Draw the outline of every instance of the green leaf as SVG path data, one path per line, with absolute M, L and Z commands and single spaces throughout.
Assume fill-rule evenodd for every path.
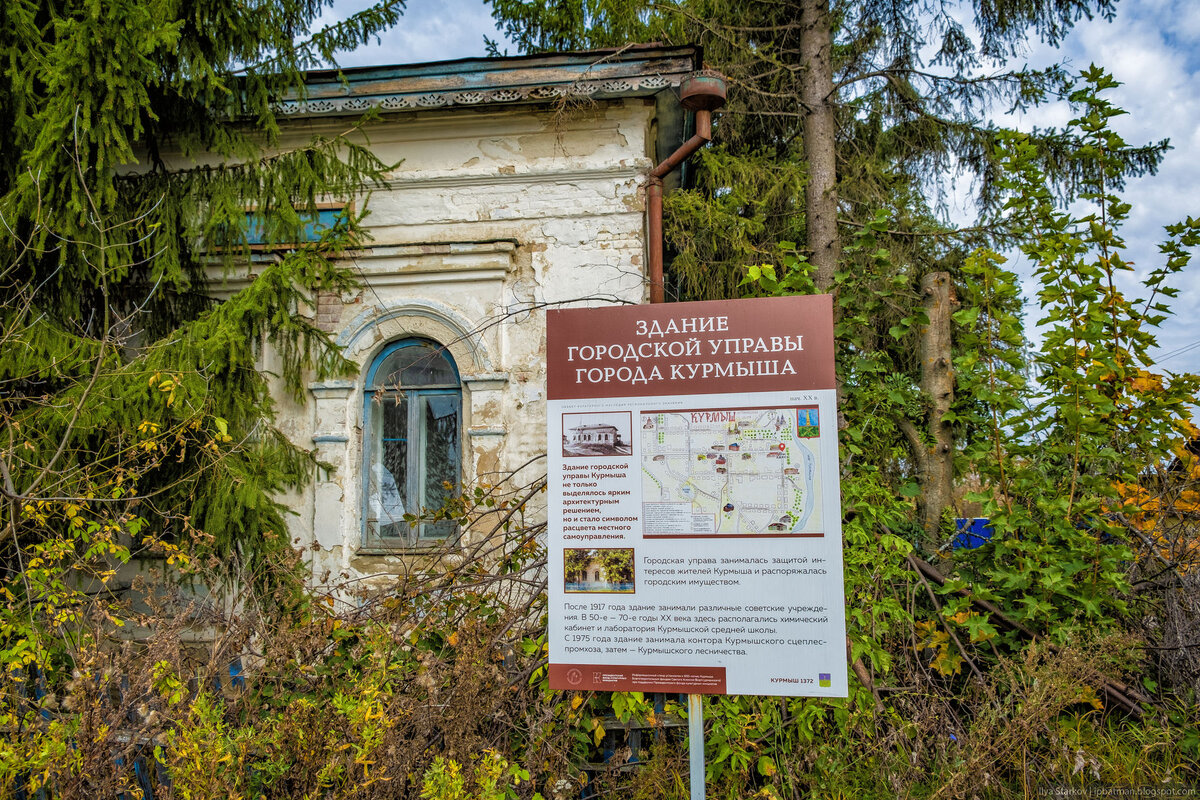
M 952 318 L 955 323 L 964 326 L 971 326 L 976 322 L 980 314 L 980 307 L 970 307 L 972 308 L 963 309 L 952 314 Z

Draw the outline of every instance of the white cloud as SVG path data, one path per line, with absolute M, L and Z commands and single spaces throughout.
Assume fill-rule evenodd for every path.
M 1106 95 L 1112 102 L 1129 113 L 1113 120 L 1113 127 L 1131 145 L 1170 139 L 1172 149 L 1166 153 L 1157 175 L 1130 180 L 1122 197 L 1134 207 L 1122 231 L 1128 248 L 1126 255 L 1139 278 L 1162 263 L 1157 246 L 1165 235 L 1162 227 L 1190 215 L 1200 218 L 1200 160 L 1195 155 L 1200 149 L 1200 9 L 1190 0 L 1143 0 L 1119 6 L 1115 22 L 1099 19 L 1080 23 L 1060 49 L 1037 47 L 1031 53 L 1031 64 L 1046 64 L 1066 59 L 1075 71 L 1096 62 L 1124 84 Z M 1200 307 L 1200 253 L 1195 264 L 1173 280 L 1182 293 L 1170 304 L 1175 313 L 1160 330 L 1158 355 L 1168 355 L 1196 342 L 1200 334 L 1192 321 Z M 1039 109 L 1020 120 L 1019 126 L 1061 124 L 1070 116 L 1064 105 Z M 1175 371 L 1200 372 L 1200 347 L 1166 358 L 1161 367 Z M 1121 287 L 1131 296 L 1142 295 L 1133 276 L 1127 276 Z
M 341 56 L 338 63 L 343 67 L 417 63 L 483 56 L 485 52 L 484 36 L 499 40 L 503 51 L 506 43 L 496 29 L 488 6 L 481 0 L 409 0 L 404 15 L 395 27 L 381 36 L 380 41 Z M 365 0 L 339 1 L 335 7 L 322 16 L 321 24 L 345 18 L 371 4 Z

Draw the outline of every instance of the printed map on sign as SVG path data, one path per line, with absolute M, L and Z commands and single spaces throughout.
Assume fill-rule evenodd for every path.
M 643 535 L 649 537 L 675 536 L 679 537 L 821 535 L 820 420 L 816 407 L 676 411 L 642 411 L 640 425 L 643 496 Z

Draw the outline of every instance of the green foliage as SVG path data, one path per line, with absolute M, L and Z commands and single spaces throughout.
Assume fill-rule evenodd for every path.
M 794 160 L 782 160 L 769 149 L 746 153 L 735 153 L 721 146 L 702 149 L 695 158 L 696 186 L 691 190 L 671 192 L 664 204 L 668 243 L 677 251 L 671 266 L 682 296 L 694 299 L 718 299 L 736 296 L 746 265 L 764 262 L 785 266 L 775 244 L 799 234 L 803 229 L 803 216 L 796 203 L 806 181 L 804 166 Z
M 847 612 L 852 651 L 880 683 L 916 682 L 928 709 L 895 694 L 879 709 L 863 705 L 864 716 L 881 728 L 859 728 L 858 738 L 833 749 L 828 773 L 818 757 L 799 770 L 806 792 L 887 797 L 877 775 L 881 771 L 914 796 L 984 791 L 990 796 L 1018 796 L 1032 768 L 1042 780 L 1077 786 L 1083 768 L 1091 779 L 1123 784 L 1162 780 L 1186 785 L 1197 768 L 1193 752 L 1173 744 L 1154 762 L 1136 762 L 1144 742 L 1178 735 L 1196 711 L 1148 716 L 1139 723 L 1095 716 L 1112 705 L 1097 687 L 1148 666 L 1124 633 L 1161 607 L 1155 595 L 1133 593 L 1132 578 L 1145 563 L 1154 575 L 1168 569 L 1130 521 L 1132 487 L 1169 460 L 1180 435 L 1188 435 L 1188 405 L 1196 397 L 1196 376 L 1152 373 L 1153 328 L 1164 318 L 1171 276 L 1186 265 L 1198 240 L 1193 219 L 1168 227 L 1162 267 L 1150 270 L 1143 282 L 1149 297 L 1130 300 L 1119 289 L 1119 272 L 1129 272 L 1118 228 L 1130 211 L 1116 193 L 1131 150 L 1107 124 L 1119 112 L 1102 96 L 1113 80 L 1095 67 L 1084 72 L 1070 96 L 1080 113 L 1064 132 L 1080 144 L 1070 170 L 1078 177 L 1079 202 L 1063 211 L 1033 137 L 1002 136 L 997 191 L 1023 254 L 1034 264 L 1045 334 L 1032 352 L 1022 323 L 1020 282 L 995 250 L 981 246 L 955 264 L 958 309 L 952 313 L 956 402 L 946 418 L 955 428 L 958 474 L 971 485 L 964 502 L 979 503 L 996 531 L 988 545 L 947 558 L 946 550 L 914 530 L 907 500 L 922 490 L 907 471 L 897 428 L 921 418 L 923 402 L 909 375 L 916 328 L 923 324 L 912 288 L 878 233 L 889 224 L 883 214 L 863 227 L 845 251 L 846 265 L 837 278 L 839 317 L 837 323 L 847 567 Z M 748 290 L 773 294 L 813 291 L 810 266 L 785 242 L 774 264 L 749 267 Z M 903 563 L 912 542 L 949 577 L 942 586 L 920 586 Z M 915 745 L 876 750 L 868 742 L 888 728 Z M 759 782 L 744 766 L 734 795 L 746 796 Z M 791 740 L 778 750 L 762 751 L 787 774 L 783 752 L 803 746 Z M 934 744 L 933 730 L 954 732 L 953 744 Z M 1065 646 L 1031 645 L 1031 634 L 1043 634 Z M 1076 748 L 1074 765 L 1054 755 L 1057 747 Z M 758 754 L 744 744 L 716 757 Z M 879 555 L 861 560 L 863 545 L 875 543 Z M 795 782 L 771 790 L 795 792 Z M 909 768 L 925 758 L 920 774 Z
M 161 618 L 146 649 L 85 646 L 77 651 L 78 675 L 37 701 L 0 683 L 0 725 L 19 734 L 0 738 L 1 789 L 47 790 L 53 798 L 91 797 L 136 789 L 130 762 L 146 757 L 145 774 L 169 775 L 176 794 L 194 797 L 523 798 L 576 795 L 580 786 L 629 798 L 685 798 L 682 728 L 677 703 L 657 712 L 653 697 L 639 692 L 559 693 L 545 689 L 544 596 L 519 591 L 525 576 L 544 576 L 545 551 L 527 546 L 540 529 L 515 525 L 503 539 L 468 555 L 461 569 L 407 579 L 338 613 L 328 597 L 287 618 L 222 618 L 223 635 L 199 661 L 182 646 L 186 627 Z M 708 793 L 727 798 L 957 796 L 986 790 L 987 796 L 1020 797 L 1024 786 L 1052 782 L 1077 785 L 1081 761 L 1089 777 L 1121 784 L 1173 781 L 1186 785 L 1197 773 L 1195 745 L 1182 735 L 1196 710 L 1182 702 L 1135 723 L 1098 715 L 1100 682 L 1131 667 L 1132 638 L 1081 636 L 1060 649 L 1041 644 L 993 661 L 978 684 L 962 670 L 945 674 L 911 636 L 932 612 L 912 599 L 908 541 L 887 532 L 910 513 L 908 502 L 893 495 L 877 472 L 845 483 L 848 625 L 853 653 L 888 690 L 881 709 L 869 688 L 853 680 L 848 700 L 726 696 L 705 700 Z M 641 765 L 618 767 L 625 757 L 610 733 L 632 724 L 646 726 Z M 241 688 L 218 679 L 248 640 L 258 652 Z M 494 490 L 483 490 L 495 503 L 472 502 L 468 523 L 509 502 Z M 615 746 L 614 768 L 584 776 L 580 768 Z M 972 640 L 986 647 L 986 622 L 972 616 L 962 627 L 983 632 Z M 102 631 L 107 623 L 88 608 L 83 623 Z
M 569 578 L 582 575 L 592 559 L 593 551 L 582 549 L 570 549 L 565 551 L 564 560 L 564 573 Z
M 6 77 L 0 90 L 0 517 L 0 699 L 6 740 L 27 738 L 28 746 L 5 750 L 7 784 L 53 785 L 58 795 L 112 796 L 132 779 L 88 760 L 107 752 L 115 722 L 91 687 L 120 690 L 97 671 L 98 645 L 117 636 L 152 636 L 188 617 L 181 609 L 140 617 L 127 602 L 134 587 L 119 571 L 130 558 L 160 564 L 173 583 L 242 588 L 246 609 L 302 608 L 300 562 L 289 546 L 283 495 L 306 482 L 315 463 L 273 426 L 277 400 L 300 394 L 307 380 L 343 374 L 348 365 L 310 312 L 318 293 L 350 291 L 353 275 L 332 259 L 362 239 L 362 213 L 354 204 L 386 167 L 348 133 L 333 137 L 282 137 L 271 103 L 304 92 L 304 70 L 395 22 L 401 4 L 387 1 L 297 43 L 326 4 L 318 2 L 172 4 L 10 2 L 0 14 L 0 56 Z M 144 666 L 145 679 L 180 727 L 162 741 L 170 755 L 206 760 L 209 744 L 232 759 L 246 743 L 216 698 L 194 697 L 178 659 Z M 58 696 L 77 696 L 81 705 L 50 722 L 29 698 L 35 684 Z M 326 202 L 344 206 L 334 222 L 309 238 L 306 225 Z M 196 780 L 217 785 L 228 776 L 213 769 Z M 260 244 L 253 252 L 248 239 L 252 218 Z M 139 602 L 156 606 L 162 599 L 151 590 Z
M 904 421 L 919 422 L 925 409 L 917 384 L 918 360 L 915 353 L 915 328 L 929 321 L 918 303 L 915 271 L 895 264 L 894 255 L 882 242 L 888 221 L 882 212 L 859 230 L 843 249 L 845 267 L 835 275 L 837 291 L 835 328 L 836 366 L 840 389 L 839 406 L 846 424 L 841 433 L 843 475 L 848 480 L 861 473 L 895 487 L 916 484 L 900 429 Z M 777 249 L 777 267 L 770 264 L 749 266 L 742 290 L 747 294 L 802 294 L 815 292 L 812 266 L 792 242 L 782 242 Z M 917 493 L 905 489 L 910 497 Z
M 604 549 L 599 552 L 600 561 L 607 581 L 613 583 L 632 582 L 634 575 L 633 550 L 620 548 L 618 549 Z
M 529 546 L 538 533 L 522 527 L 474 554 L 461 571 L 411 578 L 338 613 L 332 597 L 316 597 L 289 615 L 228 614 L 212 620 L 221 634 L 200 653 L 189 646 L 192 620 L 163 608 L 131 620 L 150 632 L 144 646 L 108 647 L 100 634 L 111 629 L 105 599 L 80 600 L 78 627 L 89 631 L 72 652 L 74 670 L 24 669 L 9 661 L 0 685 L 2 792 L 45 790 L 55 800 L 111 795 L 136 789 L 133 762 L 143 758 L 143 775 L 169 777 L 172 792 L 182 797 L 322 798 L 326 797 L 537 798 L 529 768 L 536 766 L 539 784 L 567 775 L 570 730 L 547 723 L 568 706 L 525 686 L 544 654 L 530 639 L 545 596 L 522 591 L 526 574 L 544 575 L 544 550 Z M 230 662 L 241 656 L 246 671 L 237 683 L 229 680 Z M 476 525 L 490 517 L 482 502 L 472 518 Z M 494 507 L 510 502 L 503 493 L 488 491 Z M 254 660 L 246 655 L 247 642 L 254 642 Z
M 964 328 L 965 354 L 957 359 L 961 385 L 981 403 L 970 422 L 980 437 L 963 449 L 966 462 L 985 482 L 977 496 L 999 534 L 969 565 L 978 592 L 1007 602 L 1014 615 L 1029 627 L 1066 638 L 1074 626 L 1116 626 L 1128 615 L 1129 565 L 1141 543 L 1127 525 L 1120 489 L 1169 456 L 1172 443 L 1182 431 L 1198 385 L 1196 376 L 1154 377 L 1149 351 L 1155 342 L 1153 331 L 1168 309 L 1152 297 L 1188 259 L 1183 242 L 1197 243 L 1193 221 L 1169 228 L 1168 262 L 1145 281 L 1152 299 L 1127 299 L 1117 287 L 1118 274 L 1132 269 L 1123 258 L 1119 227 L 1131 210 L 1112 189 L 1122 172 L 1118 154 L 1126 145 L 1107 123 L 1120 113 L 1101 94 L 1116 82 L 1095 67 L 1084 71 L 1080 86 L 1071 96 L 1082 112 L 1071 124 L 1086 145 L 1078 157 L 1089 164 L 1081 197 L 1088 205 L 1075 214 L 1057 209 L 1029 140 L 1013 135 L 1004 148 L 1006 207 L 1023 232 L 1021 250 L 1035 266 L 1045 336 L 1030 360 L 1037 379 L 1031 383 L 1023 375 L 1020 322 L 1012 311 L 1016 276 L 1000 268 L 997 254 L 981 250 L 964 268 L 973 279 L 968 306 L 956 319 Z
M 573 0 L 549 4 L 532 0 L 490 0 L 494 16 L 507 39 L 515 43 L 521 52 L 554 51 L 618 47 L 630 42 L 672 41 L 680 32 L 670 6 L 648 3 L 643 0 Z
M 287 539 L 286 510 L 277 498 L 307 481 L 314 462 L 273 427 L 277 396 L 299 396 L 306 380 L 342 374 L 348 366 L 309 313 L 318 292 L 347 292 L 354 282 L 350 272 L 330 259 L 360 240 L 362 213 L 352 203 L 387 166 L 347 136 L 282 139 L 272 103 L 286 94 L 304 94 L 304 70 L 395 22 L 401 4 L 387 1 L 297 43 L 325 4 L 285 1 L 263 4 L 10 4 L 0 18 L 0 52 L 10 79 L 0 94 L 0 319 L 0 492 L 0 574 L 6 600 L 0 645 L 26 662 L 51 663 L 50 651 L 78 646 L 77 589 L 62 582 L 65 573 L 110 586 L 120 561 L 157 554 L 188 570 L 211 559 L 226 577 L 261 588 L 266 602 L 294 601 L 299 583 Z M 311 242 L 304 231 L 322 202 L 347 205 Z M 223 302 L 215 303 L 208 284 L 247 275 L 254 261 L 253 278 Z M 268 259 L 254 255 L 247 240 L 252 215 Z

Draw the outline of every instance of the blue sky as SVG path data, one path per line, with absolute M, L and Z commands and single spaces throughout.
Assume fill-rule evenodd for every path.
M 1113 21 L 1098 19 L 1080 22 L 1058 49 L 1032 43 L 1025 59 L 1033 66 L 1064 60 L 1076 72 L 1094 62 L 1107 68 L 1123 85 L 1109 96 L 1129 113 L 1115 121 L 1115 127 L 1130 144 L 1169 138 L 1172 144 L 1158 175 L 1131 181 L 1124 197 L 1134 208 L 1123 232 L 1128 246 L 1127 256 L 1140 274 L 1158 265 L 1157 246 L 1162 237 L 1162 226 L 1189 215 L 1200 216 L 1200 3 L 1195 0 L 1122 0 Z M 484 36 L 499 38 L 488 7 L 480 0 L 409 0 L 403 20 L 378 43 L 342 57 L 342 66 L 433 61 L 484 55 Z M 1163 370 L 1200 372 L 1200 256 L 1176 282 L 1182 293 L 1172 304 L 1175 315 L 1159 332 L 1160 347 L 1156 352 Z M 1067 108 L 1046 106 L 1019 120 L 1000 120 L 1021 127 L 1064 123 L 1071 117 Z M 347 14 L 364 3 L 357 0 L 353 3 L 339 2 L 335 14 Z M 1039 317 L 1031 304 L 1026 311 L 1030 325 Z M 1140 296 L 1131 280 L 1126 282 L 1126 292 Z

